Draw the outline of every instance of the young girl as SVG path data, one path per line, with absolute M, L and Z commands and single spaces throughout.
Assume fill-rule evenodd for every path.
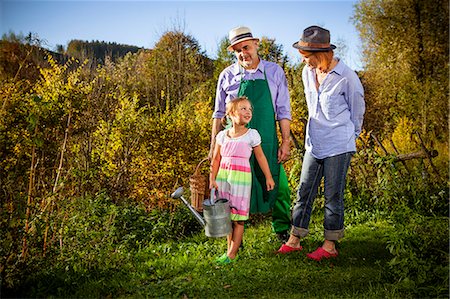
M 219 198 L 224 198 L 228 199 L 231 206 L 232 233 L 227 237 L 228 251 L 215 261 L 220 264 L 227 264 L 233 262 L 237 259 L 237 253 L 242 241 L 244 230 L 244 223 L 249 217 L 252 177 L 249 159 L 253 151 L 258 163 L 266 178 L 266 186 L 268 191 L 272 190 L 275 184 L 271 174 L 267 160 L 261 147 L 261 138 L 258 131 L 246 127 L 252 118 L 252 107 L 250 101 L 245 97 L 239 97 L 226 104 L 226 116 L 231 120 L 232 126 L 231 128 L 221 131 L 217 134 L 213 157 L 211 163 L 210 184 L 210 188 L 216 188 L 219 194 Z

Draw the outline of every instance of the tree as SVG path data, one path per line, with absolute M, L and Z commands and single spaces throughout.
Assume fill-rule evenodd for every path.
M 60 44 L 57 44 L 56 47 L 56 52 L 60 54 L 64 54 L 65 52 L 64 46 Z
M 344 40 L 346 39 L 338 38 L 334 43 L 336 47 L 335 51 L 334 49 L 334 54 L 337 58 L 338 57 L 347 63 L 347 59 L 348 49 L 347 42 Z
M 214 78 L 217 80 L 219 76 L 223 69 L 232 64 L 236 61 L 236 56 L 231 52 L 227 49 L 230 43 L 229 42 L 228 37 L 224 36 L 219 43 L 218 49 L 217 52 L 217 57 L 214 62 Z
M 39 37 L 31 33 L 28 36 L 18 35 L 11 32 L 8 35 L 4 34 L 2 40 L 0 40 L 0 79 L 12 79 L 13 81 L 24 80 L 28 80 L 32 82 L 36 81 L 39 76 L 39 67 L 45 67 L 49 65 L 44 59 L 46 51 L 41 46 Z
M 104 64 L 106 61 L 106 57 L 108 57 L 114 61 L 124 56 L 128 53 L 134 53 L 138 52 L 142 48 L 135 46 L 119 44 L 112 42 L 112 43 L 101 41 L 96 40 L 91 42 L 78 40 L 71 40 L 68 44 L 66 54 L 75 57 L 82 60 L 86 59 L 93 60 L 95 66 L 98 63 Z M 64 49 L 61 45 L 57 45 L 57 52 L 64 51 Z
M 157 106 L 163 110 L 173 108 L 176 104 L 180 102 L 197 86 L 212 76 L 212 62 L 201 49 L 197 41 L 191 36 L 179 31 L 169 31 L 162 36 L 151 52 L 150 58 L 148 62 L 148 84 L 151 86 L 153 99 L 149 99 L 150 106 Z
M 363 78 L 366 91 L 367 112 L 365 121 L 366 127 L 380 132 L 384 129 L 388 133 L 393 131 L 398 120 L 404 117 L 417 120 L 420 124 L 421 132 L 431 138 L 441 138 L 448 141 L 448 125 L 446 120 L 448 116 L 448 105 L 449 17 L 449 10 L 448 1 L 402 0 L 383 1 L 379 0 L 363 0 L 356 5 L 354 21 L 362 39 L 365 70 Z M 394 119 L 388 123 L 384 121 Z
M 270 38 L 263 36 L 260 41 L 260 43 L 258 51 L 259 56 L 263 59 L 269 61 L 274 62 L 278 64 L 282 67 L 284 68 L 285 65 L 288 61 L 287 55 L 283 54 L 283 46 L 275 43 L 275 39 L 274 38 Z

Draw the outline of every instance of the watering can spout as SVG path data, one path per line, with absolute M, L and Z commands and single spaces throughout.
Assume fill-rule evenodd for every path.
M 204 228 L 206 224 L 205 221 L 201 215 L 186 201 L 183 196 L 182 196 L 184 192 L 183 187 L 179 187 L 178 189 L 171 194 L 171 198 L 176 199 L 181 199 L 184 204 L 188 207 L 191 212 L 195 217 L 200 224 L 201 224 Z
M 219 195 L 216 189 L 211 190 L 211 198 L 203 201 L 204 213 L 204 218 L 184 199 L 183 194 L 183 187 L 179 187 L 176 191 L 171 194 L 171 197 L 175 199 L 180 199 L 189 209 L 198 221 L 205 229 L 205 234 L 209 237 L 223 237 L 229 235 L 232 231 L 232 227 L 230 215 L 230 207 L 229 203 L 227 199 L 221 199 L 215 200 L 214 197 Z
M 184 192 L 183 187 L 179 187 L 178 189 L 171 194 L 171 196 L 173 199 L 177 199 L 181 197 L 182 196 Z

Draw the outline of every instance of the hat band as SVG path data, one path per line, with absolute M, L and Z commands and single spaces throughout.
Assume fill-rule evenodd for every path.
M 232 44 L 239 40 L 244 38 L 251 37 L 252 39 L 252 36 L 253 38 L 252 33 L 248 32 L 250 33 L 246 33 L 238 35 L 231 39 L 230 43 L 231 41 L 231 45 Z
M 320 48 L 330 48 L 330 44 L 328 43 L 315 43 L 305 42 L 300 40 L 298 43 L 298 45 L 303 47 Z

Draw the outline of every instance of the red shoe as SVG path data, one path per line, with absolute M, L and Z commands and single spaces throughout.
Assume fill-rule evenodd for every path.
M 285 254 L 296 251 L 300 251 L 302 250 L 302 246 L 301 246 L 297 248 L 291 247 L 285 244 L 283 244 L 276 253 Z
M 334 258 L 338 256 L 338 252 L 336 250 L 336 253 L 330 253 L 325 250 L 321 247 L 318 247 L 314 252 L 306 254 L 308 258 L 313 260 L 318 261 L 322 260 L 324 258 L 328 259 L 330 258 Z

